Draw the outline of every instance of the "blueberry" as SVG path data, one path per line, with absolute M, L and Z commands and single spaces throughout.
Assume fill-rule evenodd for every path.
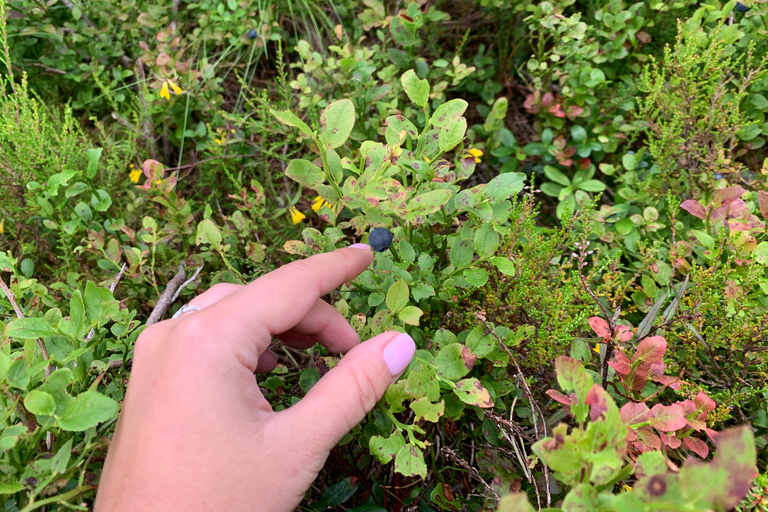
M 258 32 L 254 29 L 250 29 L 247 35 L 250 40 L 253 40 L 257 38 L 258 36 Z
M 745 13 L 749 11 L 751 8 L 747 6 L 741 3 L 742 2 L 737 2 L 735 6 L 735 8 L 736 12 L 741 13 Z
M 369 234 L 368 241 L 369 246 L 375 251 L 380 252 L 386 251 L 391 246 L 393 239 L 393 235 L 387 228 L 376 228 Z
M 723 179 L 723 175 L 719 173 L 717 173 L 714 175 L 714 179 L 719 180 L 719 179 Z

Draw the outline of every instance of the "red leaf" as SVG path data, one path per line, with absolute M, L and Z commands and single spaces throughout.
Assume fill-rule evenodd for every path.
M 630 389 L 637 391 L 641 391 L 647 382 L 650 365 L 644 364 L 639 364 L 626 378 L 624 384 Z
M 648 421 L 650 409 L 643 403 L 627 402 L 620 410 L 620 416 L 622 423 L 628 426 Z
M 739 198 L 745 193 L 745 189 L 739 186 L 735 186 L 731 187 L 727 187 L 719 190 L 715 193 L 711 203 L 713 208 L 718 208 L 729 205 Z
M 542 98 L 542 102 L 541 102 L 544 107 L 548 107 L 554 103 L 555 98 L 553 94 L 549 92 L 548 92 L 544 94 Z
M 758 203 L 759 209 L 764 219 L 768 221 L 768 192 L 762 191 L 758 191 Z
M 693 451 L 702 458 L 706 458 L 709 452 L 709 448 L 705 441 L 698 439 L 690 436 L 683 438 L 683 442 L 687 447 Z
M 708 412 L 714 411 L 716 407 L 716 403 L 709 397 L 703 392 L 699 392 L 695 398 L 694 397 L 694 402 L 697 408 L 703 411 Z
M 610 330 L 607 321 L 599 317 L 592 317 L 588 319 L 588 323 L 598 336 L 603 337 L 606 342 L 610 339 Z
M 663 361 L 660 363 L 651 364 L 649 370 L 649 375 L 652 380 L 659 377 L 664 375 L 665 369 L 665 365 Z
M 693 215 L 703 220 L 707 218 L 707 212 L 705 208 L 698 201 L 694 200 L 686 200 L 679 206 L 683 209 L 687 211 Z
M 585 404 L 590 405 L 590 417 L 593 422 L 604 416 L 607 411 L 608 405 L 608 401 L 611 400 L 610 395 L 600 385 L 594 384 L 585 397 Z
M 615 330 L 617 338 L 622 342 L 626 342 L 631 340 L 633 336 L 633 332 L 631 326 L 621 325 L 617 325 Z
M 700 431 L 706 428 L 706 412 L 695 414 L 687 417 L 688 425 L 696 431 Z
M 653 376 L 652 374 L 651 380 L 667 386 L 675 390 L 679 389 L 680 385 L 679 378 L 671 376 L 663 375 Z
M 639 360 L 642 361 L 642 365 L 650 365 L 663 362 L 663 357 L 666 351 L 667 346 L 666 341 L 662 336 L 654 336 L 644 339 L 637 347 L 635 353 L 632 359 L 633 363 Z
M 616 373 L 623 377 L 629 374 L 631 367 L 629 359 L 624 353 L 618 350 L 614 350 L 614 361 L 610 361 L 608 364 L 616 371 Z
M 661 404 L 657 404 L 651 409 L 649 419 L 653 427 L 660 431 L 670 432 L 684 428 L 687 424 L 687 420 L 683 413 L 683 408 L 678 404 L 674 404 L 669 406 L 665 406 Z
M 575 394 L 571 394 L 571 396 L 566 395 L 554 389 L 550 389 L 545 393 L 549 396 L 554 400 L 560 403 L 568 406 L 572 405 L 577 402 L 576 397 L 575 399 Z
M 584 111 L 585 110 L 581 107 L 576 105 L 572 105 L 567 108 L 567 114 L 568 118 L 572 120 L 576 117 L 580 116 Z
M 709 428 L 705 428 L 705 431 L 710 439 L 714 442 L 716 442 L 718 435 L 719 437 L 720 432 L 714 431 L 715 430 Z
M 639 441 L 635 444 L 641 443 L 645 445 L 650 449 L 659 450 L 661 449 L 661 440 L 658 435 L 653 432 L 650 427 L 644 427 L 636 431 L 638 436 Z
M 663 443 L 669 446 L 674 449 L 678 448 L 681 444 L 681 440 L 676 437 L 675 433 L 668 434 L 661 432 L 659 435 Z

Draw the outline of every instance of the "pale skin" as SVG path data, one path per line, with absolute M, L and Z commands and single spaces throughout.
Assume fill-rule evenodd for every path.
M 298 506 L 335 444 L 367 415 L 412 357 L 415 346 L 407 335 L 388 331 L 363 343 L 341 314 L 319 298 L 356 277 L 372 262 L 373 254 L 367 246 L 341 249 L 289 264 L 246 285 L 217 285 L 189 302 L 203 309 L 146 328 L 137 341 L 128 389 L 99 484 L 95 508 L 98 512 L 129 511 L 292 511 Z M 293 348 L 307 348 L 319 343 L 335 353 L 345 353 L 339 364 L 323 377 L 297 405 L 276 413 L 260 392 L 254 373 L 271 372 L 278 360 L 268 349 L 274 335 Z

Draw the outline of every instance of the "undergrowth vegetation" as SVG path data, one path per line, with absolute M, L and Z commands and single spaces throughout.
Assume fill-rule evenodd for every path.
M 528 511 L 768 510 L 768 156 L 764 153 L 768 127 L 768 8 L 765 3 L 710 0 L 403 1 L 345 0 L 58 1 L 6 0 L 0 8 L 0 483 L 0 511 L 90 510 L 130 373 L 134 345 L 140 332 L 217 282 L 246 283 L 290 261 L 366 240 L 373 228 L 388 227 L 395 240 L 361 276 L 326 297 L 364 339 L 387 330 L 407 331 L 418 344 L 412 364 L 365 421 L 342 440 L 302 505 L 302 511 Z M 279 365 L 258 383 L 276 411 L 294 405 L 339 359 L 321 347 L 298 351 L 275 342 Z

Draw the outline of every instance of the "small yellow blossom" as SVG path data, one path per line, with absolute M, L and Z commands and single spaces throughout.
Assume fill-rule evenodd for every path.
M 138 183 L 139 180 L 141 175 L 142 175 L 142 171 L 137 169 L 135 169 L 130 172 L 130 180 L 134 183 Z
M 0 220 L 0 234 L 3 234 L 4 232 L 4 219 L 2 220 Z
M 325 201 L 322 197 L 318 196 L 314 199 L 314 201 L 312 206 L 312 210 L 316 212 L 321 208 L 325 202 Z
M 168 80 L 167 82 L 171 87 L 174 93 L 174 94 L 179 95 L 182 93 L 182 89 L 173 82 L 174 81 Z
M 477 163 L 481 163 L 482 161 L 482 157 L 484 153 L 481 149 L 471 148 L 466 151 L 464 158 L 474 158 L 476 164 Z
M 182 93 L 182 89 L 170 80 L 165 80 L 161 88 L 160 96 L 166 99 L 166 100 L 170 100 L 169 84 L 175 95 L 178 95 Z
M 431 161 L 427 156 L 424 156 L 424 160 L 428 163 L 432 162 Z
M 623 492 L 630 492 L 632 489 L 632 487 L 626 484 L 625 483 L 622 487 Z
M 594 351 L 598 353 L 598 354 L 600 353 L 599 344 L 598 342 L 593 350 Z
M 163 182 L 159 179 L 157 180 L 156 180 L 155 184 L 158 185 L 159 185 Z
M 306 216 L 295 207 L 293 205 L 289 210 L 293 224 L 298 224 L 304 220 Z

